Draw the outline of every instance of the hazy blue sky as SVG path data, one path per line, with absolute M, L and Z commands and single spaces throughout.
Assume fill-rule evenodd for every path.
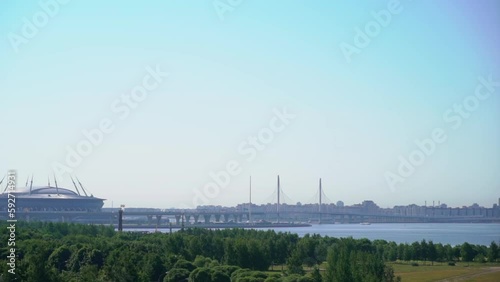
M 124 204 L 129 207 L 178 207 L 199 204 L 230 205 L 248 201 L 248 176 L 253 176 L 254 203 L 268 202 L 276 185 L 276 175 L 280 173 L 284 192 L 294 201 L 310 202 L 316 193 L 318 178 L 322 176 L 324 190 L 331 200 L 353 204 L 370 199 L 382 206 L 440 201 L 452 206 L 468 205 L 475 202 L 489 207 L 500 198 L 500 72 L 500 1 L 372 1 L 361 4 L 357 1 L 177 1 L 70 1 L 66 4 L 54 1 L 0 1 L 0 111 L 1 115 L 0 170 L 18 169 L 20 187 L 33 172 L 36 185 L 45 185 L 55 167 L 67 166 L 72 172 L 61 174 L 59 186 L 72 187 L 69 175 L 76 175 L 94 195 L 108 199 L 105 206 Z M 96 129 L 103 120 L 113 127 L 78 165 L 70 166 L 66 160 L 70 149 L 89 141 L 82 132 Z M 399 173 L 400 158 L 420 157 L 415 140 L 431 139 L 433 130 L 439 130 L 447 139 L 436 145 L 419 165 L 408 175 Z M 226 187 L 215 188 L 209 173 L 224 175 L 228 164 L 238 164 Z M 137 94 L 144 80 L 154 85 L 141 102 L 129 104 L 121 101 L 122 95 Z M 259 135 L 268 143 L 253 149 L 247 138 Z M 274 112 L 285 109 L 292 117 L 284 123 Z M 404 179 L 391 186 L 387 180 L 389 174 Z M 157 68 L 170 75 L 154 77 L 150 74 Z M 479 77 L 490 80 L 489 85 L 481 84 Z M 457 111 L 466 102 L 469 110 Z M 482 98 L 473 97 L 478 87 Z M 346 45 L 353 54 L 345 56 Z

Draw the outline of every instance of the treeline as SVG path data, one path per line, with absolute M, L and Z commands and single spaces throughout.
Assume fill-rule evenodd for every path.
M 169 234 L 155 233 L 146 234 L 135 232 L 115 232 L 112 227 L 58 223 L 29 223 L 19 222 L 16 229 L 16 276 L 9 274 L 5 259 L 9 252 L 7 226 L 2 225 L 0 256 L 2 260 L 0 268 L 4 282 L 17 278 L 21 281 L 159 281 L 184 281 L 201 282 L 288 281 L 314 282 L 329 281 L 396 281 L 393 270 L 384 262 L 401 261 L 447 262 L 462 261 L 494 262 L 500 257 L 497 244 L 493 242 L 489 247 L 465 243 L 459 246 L 444 245 L 423 241 L 410 244 L 400 244 L 379 240 L 323 237 L 318 235 L 307 235 L 301 238 L 291 233 L 235 229 L 216 230 L 190 229 Z M 310 267 L 311 271 L 305 272 L 303 267 Z M 284 271 L 269 272 L 270 268 Z
M 382 253 L 385 261 L 421 261 L 433 263 L 436 262 L 454 262 L 459 261 L 466 262 L 470 262 L 474 261 L 483 263 L 488 262 L 497 262 L 500 257 L 499 247 L 497 243 L 492 242 L 489 247 L 481 245 L 474 245 L 466 242 L 461 245 L 452 246 L 448 244 L 444 245 L 440 243 L 434 243 L 431 241 L 422 240 L 421 242 L 415 242 L 411 244 L 398 244 L 391 242 L 376 240 L 373 243 L 379 253 Z

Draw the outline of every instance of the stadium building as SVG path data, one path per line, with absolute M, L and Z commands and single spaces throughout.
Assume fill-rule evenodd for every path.
M 14 191 L 7 191 L 7 185 L 0 196 L 0 211 L 7 211 L 8 206 L 8 202 L 7 198 L 9 193 L 15 195 L 15 206 L 17 212 L 42 211 L 80 211 L 97 212 L 101 211 L 105 199 L 98 198 L 87 192 L 83 187 L 79 180 L 80 188 L 79 190 L 74 181 L 73 182 L 76 192 L 66 188 L 57 187 L 57 181 L 54 188 L 49 182 L 47 186 L 32 186 L 33 181 L 32 179 L 30 187 L 18 188 Z M 83 193 L 79 193 L 81 188 Z

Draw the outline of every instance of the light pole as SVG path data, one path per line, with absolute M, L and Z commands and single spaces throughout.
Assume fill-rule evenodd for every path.
M 121 206 L 120 204 L 118 223 L 118 231 L 121 232 L 123 231 L 123 214 L 125 207 L 126 206 L 122 204 Z

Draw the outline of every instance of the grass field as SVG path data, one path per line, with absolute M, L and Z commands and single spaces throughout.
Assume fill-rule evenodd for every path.
M 395 274 L 401 277 L 403 282 L 430 281 L 467 281 L 500 282 L 500 264 L 487 264 L 471 263 L 468 267 L 467 264 L 459 263 L 455 266 L 450 266 L 445 263 L 436 263 L 432 266 L 428 263 L 425 265 L 413 266 L 409 264 L 405 264 L 391 263 L 390 265 L 394 268 Z
M 500 282 L 500 263 L 491 264 L 487 263 L 458 263 L 454 266 L 450 266 L 446 263 L 435 263 L 432 265 L 427 261 L 425 266 L 422 262 L 418 262 L 420 266 L 413 266 L 407 262 L 402 263 L 387 263 L 394 268 L 395 275 L 401 277 L 403 282 L 446 281 L 463 281 L 467 282 L 471 281 L 486 282 Z M 282 269 L 286 271 L 286 265 L 273 266 L 273 271 L 268 271 L 267 274 L 276 273 L 281 273 Z M 320 265 L 321 272 L 324 272 L 327 267 L 326 262 Z M 308 272 L 312 271 L 312 268 L 304 267 L 304 271 Z

